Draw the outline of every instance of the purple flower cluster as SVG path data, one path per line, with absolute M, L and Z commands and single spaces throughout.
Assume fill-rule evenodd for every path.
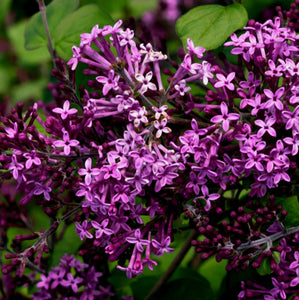
M 33 300 L 60 299 L 78 299 L 82 300 L 95 299 L 107 299 L 114 294 L 110 290 L 110 286 L 103 286 L 99 283 L 99 279 L 103 274 L 100 272 L 96 272 L 94 266 L 90 267 L 87 263 L 82 263 L 72 255 L 65 254 L 61 259 L 59 265 L 51 269 L 47 275 L 41 275 L 41 279 L 36 285 L 40 290 L 33 295 Z
M 252 281 L 242 282 L 242 287 L 243 291 L 239 292 L 238 299 L 263 299 L 267 300 L 280 299 L 288 299 L 289 296 L 296 296 L 291 299 L 295 300 L 299 299 L 298 295 L 299 293 L 299 255 L 298 248 L 299 240 L 298 238 L 299 236 L 298 231 L 293 238 L 288 237 L 282 239 L 277 247 L 273 251 L 280 251 L 280 260 L 277 265 L 276 261 L 271 262 L 271 266 L 276 265 L 276 270 L 271 276 L 271 281 L 267 287 L 261 285 L 253 282 Z M 265 252 L 265 256 L 269 255 Z
M 298 284 L 298 252 L 293 244 L 298 234 L 298 227 L 285 228 L 283 223 L 288 212 L 275 201 L 278 194 L 291 196 L 298 182 L 296 177 L 299 140 L 299 99 L 298 76 L 299 38 L 293 29 L 282 26 L 282 21 L 279 17 L 261 24 L 251 20 L 242 35 L 233 34 L 225 46 L 232 46 L 232 55 L 238 55 L 240 64 L 236 66 L 227 61 L 223 64 L 188 39 L 186 50 L 179 65 L 149 44 L 138 44 L 131 28 L 121 29 L 122 21 L 118 21 L 114 26 L 94 26 L 91 32 L 82 34 L 79 47 L 73 45 L 73 57 L 68 63 L 70 74 L 62 63 L 57 61 L 58 68 L 53 72 L 60 82 L 50 87 L 60 107 L 36 103 L 24 112 L 21 104 L 0 119 L 1 175 L 8 182 L 12 177 L 22 197 L 19 204 L 25 206 L 32 200 L 37 200 L 54 224 L 45 234 L 30 236 L 39 240 L 28 250 L 21 249 L 7 258 L 13 258 L 11 265 L 5 265 L 6 273 L 20 264 L 22 269 L 32 258 L 40 266 L 42 253 L 47 250 L 47 239 L 65 219 L 75 215 L 76 232 L 84 243 L 103 253 L 103 258 L 118 262 L 117 268 L 126 272 L 129 278 L 141 274 L 146 266 L 152 271 L 156 264 L 155 258 L 174 250 L 171 246 L 176 229 L 175 221 L 183 214 L 203 238 L 191 242 L 204 259 L 216 254 L 216 260 L 228 259 L 227 271 L 245 269 L 250 263 L 257 269 L 266 255 L 272 262 L 274 292 L 269 291 L 268 295 L 284 297 L 286 293 L 295 293 L 293 288 Z M 41 278 L 36 299 L 56 299 L 64 289 L 75 299 L 91 299 L 105 293 L 104 289 L 95 286 L 100 273 L 72 257 L 65 256 L 59 265 Z M 84 75 L 88 77 L 87 86 L 79 86 L 80 98 L 76 93 L 74 72 L 79 64 L 85 65 Z M 280 262 L 276 263 L 272 251 L 280 252 Z M 282 276 L 285 284 L 282 288 L 276 276 Z M 11 221 L 2 223 L 7 229 Z M 57 221 L 61 211 L 63 218 Z

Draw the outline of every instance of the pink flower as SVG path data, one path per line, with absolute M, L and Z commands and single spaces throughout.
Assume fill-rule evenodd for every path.
M 234 86 L 231 82 L 235 77 L 235 72 L 231 72 L 226 78 L 223 74 L 217 73 L 216 76 L 218 80 L 215 84 L 214 87 L 216 88 L 225 87 L 230 90 L 234 90 Z
M 63 140 L 58 140 L 53 142 L 54 147 L 64 147 L 64 153 L 65 155 L 69 155 L 71 150 L 71 147 L 75 147 L 79 145 L 79 141 L 75 140 L 70 140 L 69 134 L 64 128 L 63 131 Z
M 95 176 L 100 174 L 100 169 L 96 168 L 92 168 L 92 162 L 91 158 L 88 158 L 85 162 L 85 169 L 81 168 L 78 172 L 79 175 L 84 176 L 85 174 L 85 183 L 89 186 L 92 180 L 92 176 Z
M 211 122 L 214 123 L 222 123 L 222 127 L 224 131 L 228 131 L 229 127 L 229 121 L 231 121 L 238 120 L 240 117 L 241 116 L 235 113 L 228 113 L 228 108 L 226 103 L 224 102 L 222 102 L 220 106 L 221 111 L 221 115 L 219 115 L 212 117 Z
M 144 93 L 149 89 L 155 91 L 157 89 L 155 84 L 151 82 L 150 82 L 153 76 L 153 74 L 150 70 L 145 76 L 145 77 L 141 74 L 136 74 L 135 77 L 138 82 L 142 83 L 142 85 L 139 91 L 142 95 Z
M 77 113 L 77 109 L 73 108 L 70 109 L 70 103 L 67 99 L 64 103 L 63 108 L 54 108 L 52 111 L 56 113 L 60 114 L 62 119 L 65 120 L 69 115 Z

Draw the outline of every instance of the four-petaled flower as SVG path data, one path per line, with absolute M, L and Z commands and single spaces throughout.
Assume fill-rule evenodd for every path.
M 217 73 L 216 76 L 218 80 L 214 85 L 215 88 L 225 87 L 230 90 L 233 91 L 235 87 L 231 81 L 235 78 L 235 72 L 231 72 L 226 78 L 223 74 L 219 73 Z
M 141 233 L 139 228 L 137 229 L 136 229 L 134 233 L 134 237 L 127 237 L 126 240 L 127 242 L 135 244 L 137 249 L 139 252 L 143 252 L 144 248 L 142 247 L 145 246 L 149 244 L 149 241 L 144 239 L 142 239 Z
M 63 105 L 63 108 L 54 108 L 52 111 L 61 115 L 61 118 L 64 120 L 70 115 L 77 113 L 77 109 L 73 108 L 70 108 L 70 102 L 67 100 L 66 100 Z
M 17 161 L 17 158 L 15 154 L 12 155 L 11 163 L 9 165 L 9 170 L 11 170 L 13 175 L 14 179 L 17 180 L 19 176 L 19 171 L 23 169 L 25 167 L 22 164 Z
M 35 195 L 39 195 L 43 194 L 46 200 L 49 201 L 50 199 L 50 195 L 49 193 L 53 190 L 48 186 L 46 186 L 38 182 L 35 183 L 35 189 L 34 187 L 33 194 Z
M 262 128 L 260 128 L 257 133 L 257 137 L 260 138 L 267 132 L 270 135 L 274 137 L 276 137 L 276 131 L 271 126 L 275 124 L 276 120 L 273 118 L 268 118 L 265 123 L 264 121 L 259 119 L 255 121 L 255 124 Z
M 152 240 L 152 245 L 157 249 L 158 249 L 156 254 L 157 256 L 161 256 L 165 253 L 163 252 L 170 253 L 174 251 L 174 249 L 169 247 L 168 248 L 169 244 L 170 246 L 171 240 L 170 236 L 167 236 L 167 237 L 160 242 L 159 242 L 155 239 Z
M 109 219 L 104 219 L 100 224 L 92 219 L 91 224 L 96 230 L 95 235 L 96 233 L 96 238 L 99 239 L 101 238 L 103 234 L 110 235 L 112 235 L 114 233 L 112 229 L 107 228 L 109 221 Z
M 210 202 L 218 199 L 220 196 L 219 194 L 215 193 L 210 194 L 207 186 L 205 185 L 204 184 L 201 188 L 202 194 L 204 195 L 196 197 L 193 201 L 196 202 L 197 199 L 201 199 L 205 200 L 206 204 L 207 205 L 203 208 L 207 211 L 209 211 L 211 207 L 211 203 Z
M 65 287 L 67 287 L 71 286 L 72 289 L 74 293 L 77 293 L 78 289 L 78 284 L 82 283 L 83 282 L 83 278 L 74 278 L 74 276 L 70 273 L 68 273 L 67 276 L 67 280 L 65 279 L 61 281 L 61 285 Z
M 107 95 L 108 93 L 111 89 L 116 90 L 118 90 L 118 83 L 120 76 L 118 75 L 114 76 L 115 74 L 113 70 L 110 70 L 108 74 L 108 77 L 104 76 L 97 76 L 96 79 L 99 82 L 103 84 L 103 90 L 102 88 L 103 95 Z
M 87 220 L 84 220 L 81 225 L 77 222 L 76 221 L 76 226 L 75 230 L 80 237 L 81 240 L 84 240 L 85 235 L 88 238 L 93 238 L 93 235 L 87 230 L 91 229 L 89 228 Z
M 157 129 L 156 138 L 160 138 L 163 132 L 164 133 L 170 133 L 171 131 L 172 130 L 168 127 L 166 127 L 167 121 L 167 119 L 165 118 L 160 122 L 157 120 L 154 121 L 154 127 Z
M 63 133 L 63 140 L 57 140 L 53 142 L 53 145 L 56 147 L 64 147 L 64 153 L 65 155 L 69 155 L 71 150 L 71 147 L 75 147 L 79 145 L 79 141 L 78 141 L 74 139 L 70 140 L 69 133 L 64 129 L 62 129 Z
M 36 151 L 34 150 L 32 150 L 31 153 L 26 153 L 22 155 L 27 159 L 27 160 L 25 164 L 26 169 L 30 169 L 32 165 L 37 165 L 35 166 L 41 165 L 41 161 L 39 157 L 36 156 Z
M 186 92 L 190 91 L 191 89 L 191 87 L 186 86 L 186 82 L 185 80 L 181 80 L 181 81 L 173 87 L 179 92 L 180 96 L 184 96 Z
M 85 169 L 81 168 L 78 172 L 79 175 L 84 176 L 85 174 L 85 183 L 89 186 L 92 180 L 92 176 L 95 176 L 100 174 L 100 169 L 96 168 L 92 168 L 92 162 L 91 158 L 88 158 L 85 162 Z
M 150 71 L 144 76 L 141 74 L 136 74 L 135 77 L 138 82 L 142 83 L 142 85 L 139 90 L 140 93 L 143 94 L 149 89 L 155 91 L 157 88 L 155 84 L 151 82 L 153 75 L 152 71 Z
M 195 47 L 193 42 L 189 37 L 187 40 L 187 44 L 186 49 L 189 51 L 190 55 L 196 55 L 197 57 L 197 58 L 201 59 L 206 49 L 202 47 L 198 46 Z
M 224 131 L 228 131 L 229 127 L 229 121 L 234 121 L 239 119 L 240 117 L 240 115 L 236 113 L 228 113 L 228 108 L 226 103 L 225 102 L 221 102 L 220 108 L 221 110 L 221 115 L 219 115 L 212 117 L 211 122 L 214 123 L 222 123 L 222 127 Z
M 284 106 L 281 100 L 279 99 L 283 96 L 285 89 L 284 87 L 280 87 L 275 93 L 275 95 L 271 90 L 267 89 L 264 89 L 264 94 L 270 99 L 265 103 L 264 107 L 269 109 L 270 108 L 274 107 L 279 110 L 283 110 Z

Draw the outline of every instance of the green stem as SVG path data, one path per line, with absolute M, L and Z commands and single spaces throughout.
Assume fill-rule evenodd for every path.
M 46 13 L 46 7 L 44 1 L 45 0 L 37 0 L 42 17 L 43 22 L 45 31 L 46 32 L 48 47 L 49 52 L 51 56 L 53 64 L 55 69 L 57 68 L 55 61 L 56 55 L 55 56 L 55 51 L 53 47 L 49 30 Z

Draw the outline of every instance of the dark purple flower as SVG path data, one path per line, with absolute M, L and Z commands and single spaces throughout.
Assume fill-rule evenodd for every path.
M 144 239 L 142 239 L 141 233 L 139 228 L 134 231 L 134 237 L 127 237 L 126 239 L 129 243 L 136 244 L 136 246 L 139 252 L 143 252 L 144 248 L 142 247 L 145 246 L 149 244 L 149 241 Z
M 77 233 L 80 237 L 81 240 L 84 240 L 85 236 L 88 238 L 93 238 L 93 235 L 87 231 L 91 228 L 87 228 L 89 227 L 88 224 L 87 220 L 84 220 L 81 225 L 77 222 L 76 223 L 76 229 L 75 229 Z
M 103 234 L 110 235 L 112 235 L 114 233 L 113 230 L 112 230 L 108 228 L 107 227 L 109 223 L 109 219 L 104 219 L 100 224 L 92 219 L 91 224 L 96 230 L 95 235 L 96 233 L 96 238 L 99 239 L 101 238 Z
M 78 289 L 78 284 L 82 283 L 83 281 L 83 279 L 81 278 L 74 278 L 74 276 L 70 273 L 67 274 L 67 279 L 62 280 L 61 283 L 62 286 L 67 287 L 71 286 L 72 289 L 74 293 L 77 293 Z
M 210 202 L 218 199 L 220 196 L 219 194 L 215 193 L 210 194 L 207 186 L 205 185 L 204 184 L 201 188 L 202 194 L 204 195 L 196 197 L 193 201 L 195 202 L 197 199 L 201 199 L 205 200 L 206 204 L 207 205 L 203 208 L 207 211 L 209 211 L 211 207 L 211 203 Z
M 160 242 L 159 242 L 155 239 L 152 240 L 152 244 L 157 250 L 156 256 L 161 256 L 165 253 L 163 252 L 170 253 L 174 251 L 174 249 L 169 247 L 168 248 L 169 244 L 170 246 L 171 240 L 170 236 L 167 236 L 167 237 Z

